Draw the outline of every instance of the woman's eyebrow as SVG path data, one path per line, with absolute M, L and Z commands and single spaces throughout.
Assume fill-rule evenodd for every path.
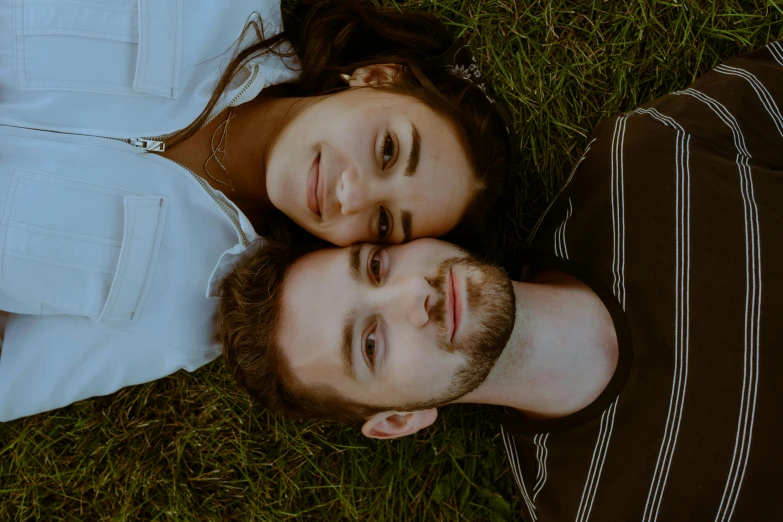
M 404 176 L 409 177 L 415 175 L 420 157 L 420 153 L 421 139 L 417 129 L 413 123 L 411 123 L 411 150 L 408 159 Z

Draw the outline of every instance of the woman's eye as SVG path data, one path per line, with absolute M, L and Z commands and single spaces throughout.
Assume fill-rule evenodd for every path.
M 372 275 L 379 284 L 381 277 L 381 269 L 380 250 L 376 250 L 372 255 L 370 262 L 370 270 Z
M 378 238 L 379 242 L 385 240 L 388 235 L 389 231 L 389 215 L 387 211 L 382 207 L 380 207 L 378 223 Z
M 395 144 L 393 137 L 391 133 L 387 133 L 381 148 L 382 164 L 383 169 L 387 168 L 394 158 L 396 149 Z
M 375 331 L 374 333 L 369 334 L 365 341 L 365 352 L 367 357 L 370 362 L 374 361 L 375 349 Z

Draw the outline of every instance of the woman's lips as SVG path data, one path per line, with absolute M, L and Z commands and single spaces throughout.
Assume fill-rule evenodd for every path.
M 319 218 L 321 217 L 321 209 L 319 203 L 318 192 L 320 177 L 320 151 L 315 158 L 308 174 L 306 185 L 306 200 L 308 209 Z
M 317 159 L 317 169 L 318 173 L 316 189 L 316 196 L 319 212 L 322 219 L 324 218 L 325 204 L 325 192 L 326 176 L 322 175 L 321 166 L 321 155 L 319 152 Z

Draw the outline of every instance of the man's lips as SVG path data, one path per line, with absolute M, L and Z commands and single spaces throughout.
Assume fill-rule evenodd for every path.
M 448 321 L 450 324 L 450 340 L 453 341 L 458 331 L 460 325 L 462 312 L 462 305 L 459 284 L 459 279 L 456 275 L 452 266 L 446 282 L 447 288 L 447 305 Z
M 320 181 L 320 151 L 316 156 L 309 171 L 306 184 L 306 200 L 308 209 L 320 218 L 322 214 L 318 196 Z

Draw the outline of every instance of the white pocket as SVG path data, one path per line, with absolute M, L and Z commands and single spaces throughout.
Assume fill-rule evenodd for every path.
M 105 323 L 113 323 L 138 320 L 152 281 L 165 225 L 168 203 L 166 198 L 138 194 L 118 188 L 90 183 L 34 172 L 16 170 L 12 175 L 0 222 L 0 291 L 30 308 L 38 307 L 41 314 L 64 314 L 88 316 Z
M 153 95 L 170 98 L 178 98 L 182 47 L 182 0 L 16 0 L 14 11 L 18 88 L 78 91 L 128 95 Z

